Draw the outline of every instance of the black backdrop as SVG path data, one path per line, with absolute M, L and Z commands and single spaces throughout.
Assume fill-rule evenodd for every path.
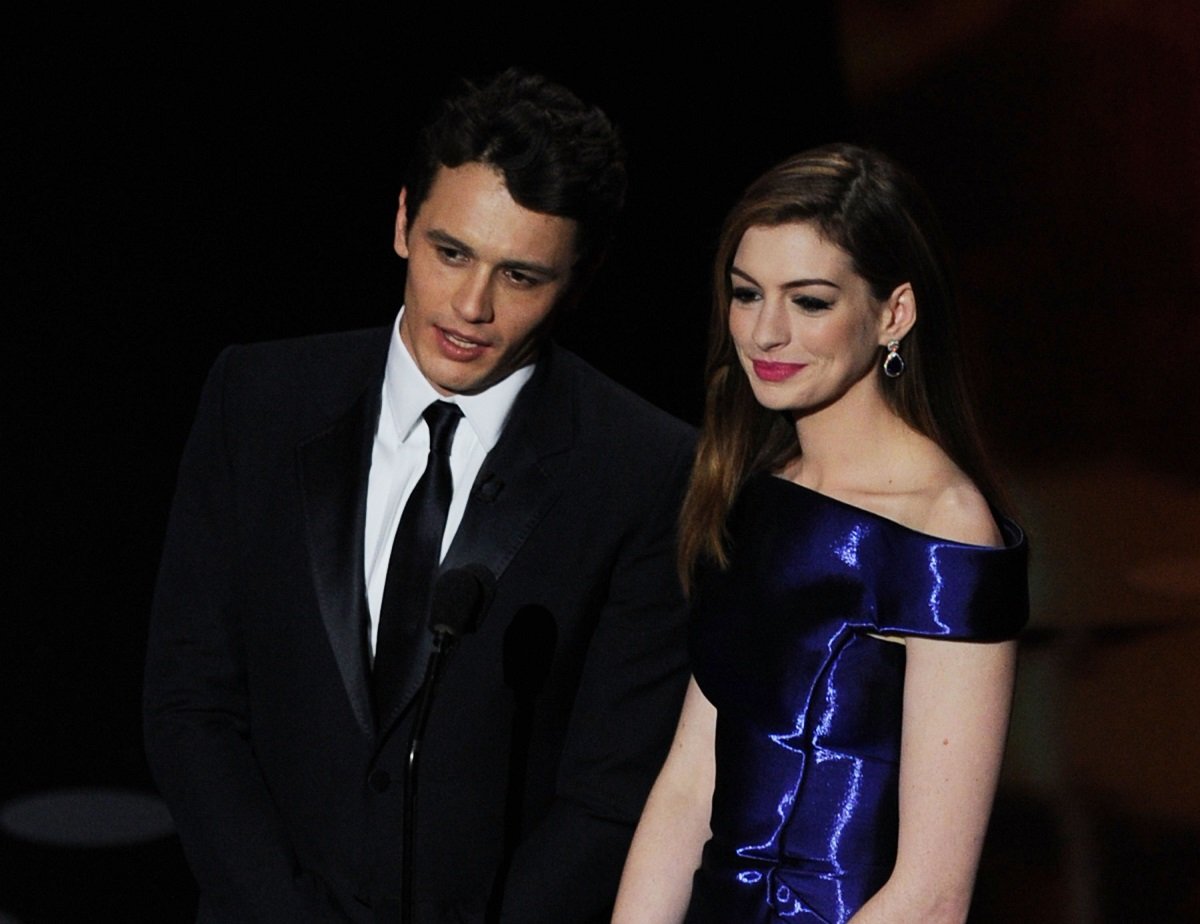
M 709 261 L 722 212 L 754 175 L 789 152 L 838 137 L 880 145 L 916 171 L 940 208 L 959 258 L 969 319 L 968 357 L 994 447 L 1030 508 L 1035 591 L 1120 626 L 1130 537 L 1138 554 L 1190 550 L 1187 522 L 1150 511 L 1128 523 L 1104 511 L 1138 509 L 1138 492 L 1194 498 L 1200 407 L 1193 357 L 1200 333 L 1196 174 L 1197 17 L 1183 0 L 1128 4 L 813 0 L 768 17 L 739 6 L 710 19 L 492 9 L 394 7 L 388 14 L 225 14 L 207 7 L 181 12 L 14 15 L 0 33 L 3 271 L 5 606 L 0 625 L 0 805 L 21 794 L 63 786 L 151 787 L 141 750 L 139 699 L 146 616 L 175 469 L 205 370 L 223 344 L 387 323 L 398 308 L 404 272 L 390 245 L 395 200 L 413 129 L 461 75 L 480 78 L 513 63 L 550 74 L 608 110 L 623 130 L 630 153 L 632 193 L 618 245 L 584 305 L 564 326 L 562 339 L 595 364 L 679 416 L 698 418 Z M 32 922 L 89 919 L 184 920 L 191 887 L 173 841 L 130 856 L 31 851 L 0 836 L 0 909 Z M 1012 891 L 1011 882 L 1047 883 L 1056 874 L 1050 828 L 993 853 L 992 894 L 1029 900 L 988 920 L 1064 919 L 1054 887 Z M 1196 879 L 1159 860 L 1195 854 L 1169 845 L 1146 862 L 1158 885 L 1133 887 L 1130 842 L 1104 867 L 1106 891 L 1162 897 Z M 1046 473 L 1090 475 L 1091 493 L 1059 498 Z M 1107 742 L 1113 717 L 1100 705 L 1072 721 Z M 1055 563 L 1079 561 L 1078 588 L 1056 585 Z M 1177 799 L 1191 777 L 1183 765 L 1158 784 Z M 840 59 L 833 7 L 840 8 L 852 58 Z M 99 884 L 138 898 L 98 906 Z M 996 821 L 1010 835 L 1025 823 L 1000 805 Z M 1155 777 L 1138 767 L 1132 788 L 1150 790 Z

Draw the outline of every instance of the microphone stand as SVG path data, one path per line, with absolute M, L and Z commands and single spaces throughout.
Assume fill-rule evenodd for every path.
M 417 782 L 420 751 L 433 701 L 433 695 L 444 664 L 461 634 L 471 632 L 489 604 L 495 585 L 495 577 L 483 565 L 473 564 L 447 571 L 438 578 L 432 597 L 429 624 L 433 637 L 433 644 L 416 704 L 408 751 L 403 787 L 403 814 L 400 924 L 414 924 L 413 893 Z
M 417 772 L 420 750 L 433 700 L 433 691 L 445 660 L 457 640 L 456 634 L 440 625 L 434 633 L 433 647 L 417 702 L 417 707 L 409 745 L 403 789 L 403 816 L 401 916 L 401 924 L 413 924 L 413 883 L 416 797 L 417 793 Z

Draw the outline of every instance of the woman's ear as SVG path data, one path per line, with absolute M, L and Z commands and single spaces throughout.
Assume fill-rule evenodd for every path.
M 880 322 L 880 345 L 885 345 L 892 340 L 902 340 L 917 321 L 917 311 L 915 294 L 910 283 L 906 282 L 898 286 L 883 304 Z

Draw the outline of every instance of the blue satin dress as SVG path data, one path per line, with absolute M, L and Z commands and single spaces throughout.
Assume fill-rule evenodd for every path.
M 695 878 L 686 924 L 749 924 L 780 921 L 843 924 L 887 881 L 895 862 L 898 821 L 898 777 L 905 647 L 868 633 L 907 635 L 962 640 L 997 640 L 1014 636 L 1027 619 L 1026 543 L 1018 526 L 1001 520 L 1005 547 L 987 548 L 934 538 L 777 477 L 758 475 L 748 481 L 730 515 L 731 565 L 726 571 L 706 570 L 698 578 L 691 643 L 694 677 L 717 711 L 715 787 L 709 840 Z

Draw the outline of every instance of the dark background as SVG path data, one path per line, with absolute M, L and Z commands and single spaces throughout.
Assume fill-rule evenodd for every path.
M 1132 491 L 1164 496 L 1165 516 L 1132 527 L 1180 569 L 1195 555 L 1197 466 L 1200 246 L 1200 21 L 1186 2 L 1088 4 L 1084 2 L 853 2 L 792 4 L 786 18 L 733 9 L 709 20 L 572 12 L 569 16 L 465 9 L 271 18 L 242 12 L 49 22 L 12 31 L 3 57 L 7 153 L 16 157 L 5 176 L 5 446 L 8 600 L 0 641 L 4 729 L 0 800 L 74 785 L 152 789 L 141 749 L 139 704 L 144 632 L 174 472 L 206 369 L 224 344 L 390 323 L 401 302 L 404 264 L 390 250 L 395 203 L 414 130 L 461 76 L 482 78 L 512 63 L 546 73 L 606 110 L 622 130 L 629 153 L 631 194 L 617 246 L 581 308 L 564 321 L 561 339 L 604 371 L 681 417 L 698 422 L 711 255 L 722 214 L 750 179 L 792 151 L 838 138 L 875 144 L 899 157 L 928 185 L 954 241 L 968 319 L 968 351 L 990 436 L 1035 538 L 1035 659 L 1063 644 L 1094 651 L 1096 627 L 1170 623 L 1195 640 L 1195 588 L 1118 604 L 1100 615 L 1059 577 L 1071 568 L 1100 585 L 1121 578 L 1099 562 L 1127 542 L 1120 523 L 1099 530 L 1085 550 L 1060 543 L 1064 530 L 1124 500 L 1123 517 L 1147 517 Z M 57 855 L 5 841 L 0 856 L 31 875 L 0 877 L 0 906 L 29 922 L 72 916 L 103 876 L 151 921 L 185 917 L 191 889 L 173 840 L 102 870 L 92 854 Z M 1047 868 L 1064 870 L 1073 855 L 1051 811 L 1058 771 L 1022 773 L 1017 758 L 1011 809 L 993 828 L 1043 826 Z M 1177 825 L 1133 800 L 1117 821 L 1152 825 L 1143 857 L 1200 829 L 1194 782 Z M 981 884 L 1029 874 L 997 846 Z M 1088 863 L 1103 873 L 1116 848 L 1097 847 Z M 1054 879 L 1046 888 L 1070 905 L 1071 888 Z M 1193 894 L 1155 912 L 1167 921 Z M 1157 769 L 1165 780 L 1182 776 L 1173 763 Z M 1106 799 L 1106 779 L 1084 796 Z M 1197 701 L 1195 685 L 1171 693 Z

